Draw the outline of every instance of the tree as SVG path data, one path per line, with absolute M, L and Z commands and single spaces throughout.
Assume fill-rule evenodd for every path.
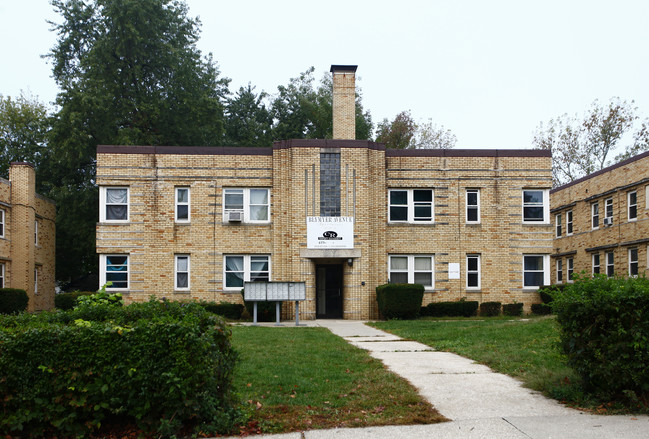
M 403 111 L 396 115 L 391 123 L 386 117 L 377 126 L 377 132 L 376 141 L 385 144 L 386 148 L 403 149 L 407 149 L 411 147 L 411 142 L 415 137 L 417 126 L 412 117 L 409 111 Z
M 538 126 L 534 136 L 533 142 L 535 149 L 548 149 L 552 151 L 553 161 L 553 180 L 555 187 L 572 181 L 602 169 L 641 148 L 643 140 L 642 129 L 635 135 L 636 140 L 634 145 L 625 147 L 626 153 L 618 156 L 611 162 L 611 155 L 618 147 L 621 139 L 632 130 L 634 122 L 637 118 L 636 109 L 633 104 L 619 98 L 612 98 L 606 106 L 601 106 L 598 101 L 594 101 L 590 109 L 582 118 L 564 115 Z
M 249 83 L 247 88 L 241 87 L 234 98 L 228 99 L 227 103 L 225 119 L 225 145 L 234 146 L 268 146 L 272 145 L 272 126 L 273 120 L 270 112 L 266 107 L 264 100 L 268 95 L 263 91 L 258 95 L 254 93 L 254 88 Z
M 4 97 L 0 94 L 0 176 L 7 178 L 8 174 L 9 164 L 14 161 L 21 161 L 28 162 L 34 165 L 37 171 L 37 179 L 41 177 L 39 173 L 42 164 L 48 157 L 47 141 L 50 125 L 49 115 L 46 106 L 34 97 L 22 94 L 15 100 L 8 96 Z
M 450 149 L 454 147 L 457 141 L 457 137 L 452 133 L 450 129 L 445 129 L 444 126 L 436 126 L 431 121 L 418 125 L 415 134 L 409 146 L 410 148 L 421 149 Z
M 57 278 L 64 279 L 97 270 L 94 231 L 97 214 L 97 190 L 94 184 L 96 146 L 100 144 L 145 145 L 219 145 L 223 140 L 223 101 L 227 93 L 228 79 L 219 78 L 219 71 L 211 56 L 203 57 L 196 45 L 201 26 L 197 20 L 188 18 L 186 3 L 176 0 L 52 0 L 51 4 L 62 17 L 62 23 L 52 23 L 58 41 L 47 56 L 53 65 L 53 76 L 60 89 L 56 102 L 60 108 L 53 123 L 51 142 L 54 161 L 50 169 L 48 195 L 57 201 Z M 88 236 L 78 236 L 81 230 L 89 230 Z

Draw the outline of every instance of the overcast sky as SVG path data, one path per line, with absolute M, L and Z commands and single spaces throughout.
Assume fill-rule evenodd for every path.
M 202 30 L 199 49 L 214 56 L 222 75 L 232 79 L 231 91 L 249 82 L 269 94 L 313 65 L 319 80 L 332 64 L 358 64 L 357 83 L 362 92 L 364 108 L 370 111 L 375 124 L 384 118 L 391 119 L 402 110 L 410 110 L 415 120 L 445 126 L 458 137 L 458 148 L 530 148 L 537 124 L 563 114 L 583 114 L 595 99 L 605 102 L 615 96 L 634 101 L 642 118 L 649 117 L 649 0 L 628 0 L 448 1 L 420 0 L 383 1 L 330 0 L 323 2 L 301 0 L 245 1 L 187 0 L 191 15 L 201 18 Z M 55 45 L 55 37 L 45 20 L 59 20 L 47 0 L 0 0 L 0 95 L 17 96 L 23 89 L 45 102 L 52 102 L 58 90 L 50 75 L 52 66 L 40 57 Z

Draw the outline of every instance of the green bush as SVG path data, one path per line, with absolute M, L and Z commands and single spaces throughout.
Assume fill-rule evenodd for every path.
M 479 303 L 476 301 L 467 301 L 463 299 L 453 302 L 433 302 L 428 305 L 428 314 L 435 317 L 442 317 L 446 316 L 453 317 L 471 317 L 477 314 Z
M 531 310 L 533 314 L 538 315 L 548 315 L 552 313 L 552 307 L 549 305 L 542 303 L 540 304 L 532 304 L 531 306 Z
M 385 284 L 377 287 L 376 290 L 378 306 L 380 312 L 385 319 L 415 319 L 419 314 L 423 300 L 424 286 L 419 284 Z
M 236 320 L 240 319 L 244 309 L 244 305 L 225 302 L 216 303 L 214 302 L 200 302 L 200 305 L 210 312 L 224 317 L 229 319 Z
M 523 312 L 523 303 L 513 303 L 511 304 L 506 304 L 502 305 L 502 309 L 503 315 L 508 316 L 521 316 Z
M 0 434 L 15 436 L 82 436 L 97 432 L 105 422 L 135 423 L 148 434 L 169 436 L 193 427 L 195 431 L 229 433 L 236 412 L 232 399 L 231 380 L 235 357 L 230 341 L 230 332 L 223 320 L 194 303 L 181 303 L 152 301 L 119 307 L 103 304 L 91 307 L 81 307 L 65 312 L 46 312 L 35 315 L 25 313 L 15 316 L 0 317 L 0 396 L 0 405 L 3 415 L 0 419 Z
M 78 297 L 82 296 L 86 296 L 94 294 L 94 292 L 90 292 L 74 291 L 75 292 L 64 293 L 60 293 L 55 295 L 54 303 L 56 308 L 64 311 L 69 310 L 73 308 L 77 305 L 77 301 Z
M 557 284 L 545 286 L 540 287 L 538 291 L 543 304 L 549 304 L 553 301 L 553 297 L 556 293 L 561 291 L 569 285 L 567 282 L 566 284 Z
M 552 304 L 560 327 L 561 345 L 568 358 L 568 362 L 582 378 L 586 391 L 608 398 L 625 399 L 635 402 L 644 401 L 645 406 L 649 397 L 649 375 L 646 368 L 649 363 L 649 280 L 645 278 L 608 278 L 602 274 L 593 278 L 579 278 L 574 282 L 555 294 Z
M 8 288 L 0 288 L 0 314 L 10 314 L 23 312 L 27 309 L 29 300 L 25 290 Z
M 480 304 L 479 311 L 480 316 L 491 317 L 500 315 L 501 306 L 501 302 L 497 302 L 484 302 Z

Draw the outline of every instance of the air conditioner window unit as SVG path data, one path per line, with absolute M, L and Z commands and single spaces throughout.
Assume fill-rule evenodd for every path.
M 608 225 L 608 226 L 612 225 L 613 221 L 613 218 L 611 217 L 607 217 L 609 218 L 604 218 L 604 225 Z
M 243 211 L 237 210 L 230 210 L 232 211 L 227 211 L 227 218 L 228 222 L 241 222 L 243 219 Z

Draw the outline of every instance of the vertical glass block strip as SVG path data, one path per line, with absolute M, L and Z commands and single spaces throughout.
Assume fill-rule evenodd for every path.
M 341 186 L 341 172 L 340 153 L 320 153 L 320 216 L 341 216 L 341 198 L 340 194 Z

